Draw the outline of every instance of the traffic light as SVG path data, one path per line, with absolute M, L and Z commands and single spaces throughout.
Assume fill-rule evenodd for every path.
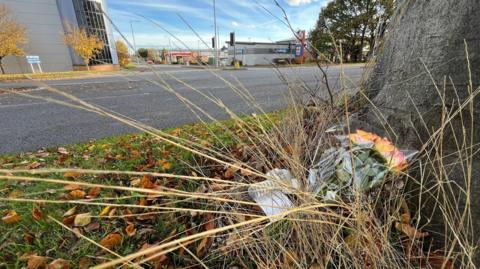
M 212 48 L 216 48 L 215 42 L 216 44 L 215 40 L 215 37 L 212 37 Z
M 235 44 L 235 32 L 231 32 L 230 35 L 230 46 L 234 46 Z

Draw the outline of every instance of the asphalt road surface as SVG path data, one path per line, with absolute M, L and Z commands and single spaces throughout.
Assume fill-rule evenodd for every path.
M 224 119 L 229 117 L 223 110 L 202 95 L 203 94 L 222 100 L 225 105 L 236 113 L 246 114 L 259 111 L 243 99 L 215 74 L 237 86 L 241 85 L 251 93 L 257 104 L 267 112 L 277 110 L 286 107 L 288 103 L 287 93 L 289 88 L 285 80 L 289 82 L 290 87 L 299 89 L 304 84 L 313 89 L 317 89 L 321 96 L 327 98 L 327 93 L 323 85 L 319 82 L 320 72 L 316 67 L 302 67 L 274 69 L 270 68 L 250 68 L 246 70 L 214 71 L 169 66 L 156 68 L 155 72 L 150 71 L 122 73 L 118 75 L 83 79 L 61 80 L 45 82 L 52 87 L 73 95 L 86 102 L 120 114 L 157 128 L 167 128 L 198 121 L 196 114 L 173 94 L 160 85 L 165 82 L 177 93 L 186 98 L 217 119 Z M 74 103 L 63 96 L 51 92 L 41 87 L 27 83 L 6 84 L 0 82 L 0 154 L 34 151 L 43 147 L 57 146 L 83 142 L 115 135 L 140 132 L 110 118 L 47 101 L 41 98 L 50 98 Z M 359 66 L 344 67 L 348 88 L 353 92 L 363 73 L 363 67 Z M 333 88 L 339 89 L 341 68 L 331 66 L 328 71 L 330 82 Z M 19 92 L 40 98 L 25 97 L 17 94 L 1 92 L 1 89 L 13 89 Z M 191 85 L 201 94 L 193 90 L 183 83 Z

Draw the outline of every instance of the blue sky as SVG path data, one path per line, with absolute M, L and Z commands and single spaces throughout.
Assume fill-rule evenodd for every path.
M 213 34 L 213 0 L 108 0 L 110 15 L 125 36 L 131 41 L 130 21 L 133 21 L 137 47 L 169 47 L 185 47 L 156 26 L 136 14 L 141 14 L 157 22 L 174 34 L 191 48 L 206 48 L 203 44 L 179 17 L 177 13 L 181 14 L 193 27 L 207 44 L 211 44 L 211 38 Z M 236 31 L 237 41 L 275 41 L 290 38 L 291 34 L 284 24 L 264 10 L 261 6 L 273 13 L 278 17 L 282 18 L 281 10 L 276 7 L 273 0 L 217 0 L 217 23 L 219 28 L 221 45 L 228 40 L 230 31 Z M 278 0 L 286 10 L 294 28 L 309 30 L 313 28 L 321 8 L 329 0 Z

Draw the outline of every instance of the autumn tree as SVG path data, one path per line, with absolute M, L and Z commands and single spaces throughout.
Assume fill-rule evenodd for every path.
M 122 67 L 127 66 L 131 61 L 127 45 L 123 42 L 121 40 L 117 40 L 116 43 L 117 54 L 118 56 L 119 62 Z
M 89 71 L 90 69 L 89 64 L 92 58 L 100 52 L 101 52 L 105 45 L 97 35 L 88 33 L 85 29 L 76 27 L 70 24 L 69 23 L 67 27 L 68 31 L 63 34 L 64 43 L 72 48 L 83 60 Z
M 20 46 L 21 45 L 27 43 L 26 31 L 25 27 L 16 21 L 11 15 L 9 8 L 5 4 L 0 4 L 0 68 L 3 75 L 5 72 L 2 62 L 3 59 L 8 56 L 19 56 L 25 54 Z
M 336 53 L 334 42 L 342 44 L 342 53 L 344 56 L 344 61 L 351 61 L 355 62 L 364 60 L 363 51 L 365 47 L 373 48 L 379 23 L 388 20 L 393 12 L 394 4 L 394 0 L 334 0 L 321 10 L 315 27 L 310 36 L 310 41 L 322 55 L 335 55 Z

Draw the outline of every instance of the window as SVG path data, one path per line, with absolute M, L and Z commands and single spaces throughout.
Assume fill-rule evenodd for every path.
M 109 43 L 106 25 L 104 17 L 102 10 L 102 3 L 92 0 L 73 0 L 75 10 L 79 27 L 85 28 L 88 34 L 94 34 L 98 36 L 103 42 L 105 46 L 103 50 L 96 55 L 91 61 L 91 65 L 108 64 L 113 64 Z

